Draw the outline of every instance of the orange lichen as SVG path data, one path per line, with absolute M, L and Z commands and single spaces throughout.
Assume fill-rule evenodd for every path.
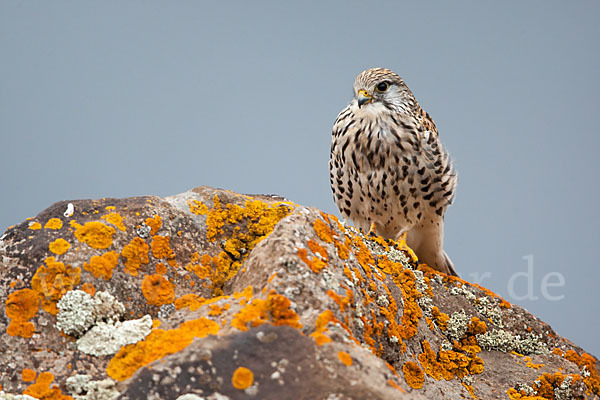
M 58 230 L 62 228 L 63 224 L 63 223 L 60 219 L 56 218 L 50 218 L 44 226 L 45 229 Z
M 34 370 L 27 368 L 26 368 L 22 370 L 22 380 L 25 382 L 33 382 L 35 379 L 37 374 Z
M 226 304 L 222 306 L 215 304 L 213 304 L 209 305 L 209 310 L 208 315 L 211 316 L 218 316 L 222 314 L 222 313 L 230 308 L 231 304 L 227 303 Z
M 78 240 L 96 249 L 107 249 L 113 242 L 113 236 L 116 232 L 114 228 L 106 225 L 98 221 L 94 221 L 88 222 L 83 226 L 72 221 L 71 224 L 76 229 L 74 234 Z
M 166 279 L 163 275 L 157 274 L 144 276 L 141 287 L 142 292 L 148 304 L 159 306 L 171 303 L 175 300 L 174 288 L 173 284 Z
M 42 308 L 55 316 L 58 312 L 56 304 L 59 301 L 63 294 L 72 289 L 79 283 L 80 279 L 81 269 L 77 267 L 73 267 L 69 265 L 65 265 L 61 262 L 57 262 L 54 257 L 49 257 L 45 259 L 45 265 L 40 266 L 35 273 L 31 281 L 32 289 L 39 293 L 42 299 Z
M 105 280 L 108 280 L 112 278 L 113 270 L 118 264 L 119 254 L 113 251 L 104 254 L 100 256 L 92 256 L 89 263 L 84 263 L 84 269 L 92 274 L 96 278 L 101 278 Z
M 326 267 L 326 263 L 320 259 L 316 257 L 308 257 L 308 251 L 305 247 L 297 250 L 297 255 L 312 271 L 316 273 L 320 273 L 322 269 Z
M 336 291 L 330 290 L 327 291 L 327 295 L 334 300 L 339 307 L 340 311 L 344 312 L 346 307 L 351 304 L 352 304 L 353 297 L 353 293 L 351 289 L 347 288 L 346 289 L 346 295 L 347 296 L 343 297 L 339 295 L 335 292 Z
M 326 249 L 322 247 L 319 243 L 311 239 L 309 239 L 307 243 L 309 249 L 320 259 L 326 262 L 328 261 L 328 254 Z
M 339 258 L 343 260 L 347 260 L 349 257 L 349 248 L 351 245 L 350 239 L 346 238 L 345 237 L 345 242 L 344 244 L 337 240 L 333 241 L 336 248 Z
M 333 314 L 332 310 L 325 310 L 317 317 L 315 325 L 316 329 L 310 336 L 314 339 L 317 345 L 321 346 L 322 344 L 331 342 L 331 338 L 323 333 L 328 329 L 327 327 L 330 322 L 335 322 L 337 321 Z
M 399 386 L 391 379 L 390 378 L 387 382 L 387 384 L 402 392 L 402 393 L 406 393 L 406 392 L 403 388 Z
M 234 387 L 239 390 L 243 390 L 246 389 L 252 385 L 254 380 L 254 376 L 253 372 L 249 369 L 245 367 L 238 367 L 234 372 L 231 380 Z
M 562 350 L 558 348 L 554 348 L 554 351 L 553 349 L 552 354 L 557 355 L 561 357 L 565 354 L 563 352 Z
M 334 239 L 332 238 L 334 233 L 330 226 L 321 219 L 317 218 L 313 223 L 313 227 L 315 231 L 320 239 L 327 243 L 333 243 Z
M 151 228 L 150 235 L 155 235 L 158 230 L 162 227 L 162 218 L 158 215 L 156 215 L 152 218 L 148 218 L 145 220 L 145 224 L 149 226 Z
M 338 351 L 337 354 L 338 358 L 342 364 L 347 365 L 345 366 L 350 366 L 354 363 L 353 362 L 352 358 L 349 353 L 342 351 Z
M 219 235 L 225 251 L 212 258 L 210 262 L 202 259 L 202 268 L 192 262 L 186 269 L 193 270 L 196 274 L 205 278 L 210 277 L 213 295 L 221 295 L 224 283 L 235 275 L 241 267 L 243 262 L 252 249 L 271 232 L 279 221 L 291 212 L 291 207 L 286 203 L 278 203 L 270 204 L 257 200 L 248 197 L 243 206 L 232 204 L 222 205 L 219 198 L 216 194 L 213 198 L 213 204 L 211 209 L 207 211 L 206 224 L 207 240 L 216 241 Z M 199 202 L 189 202 L 190 210 L 197 213 L 204 213 L 204 209 Z M 211 271 L 209 276 L 207 266 L 211 264 Z
M 39 230 L 43 227 L 42 226 L 39 222 L 33 222 L 35 223 L 31 223 L 28 228 L 31 230 Z
M 146 242 L 140 238 L 136 236 L 130 243 L 123 247 L 120 255 L 128 260 L 124 263 L 125 267 L 125 271 L 134 276 L 138 276 L 138 270 L 142 264 L 147 264 L 149 261 L 148 253 L 150 248 Z
M 537 378 L 534 382 L 533 387 L 537 394 L 538 395 L 545 399 L 555 399 L 555 389 L 559 387 L 567 376 L 559 372 L 553 373 L 555 374 L 547 373 L 542 375 Z M 568 375 L 572 377 L 572 382 L 576 382 L 582 378 L 578 375 Z
M 461 382 L 461 383 L 463 386 L 468 392 L 472 399 L 477 399 L 477 396 L 475 395 L 473 386 L 468 384 L 464 382 Z
M 596 366 L 596 360 L 591 354 L 583 353 L 580 355 L 576 352 L 572 350 L 567 350 L 564 355 L 564 358 L 574 363 L 581 369 L 585 367 L 588 373 L 583 379 L 585 384 L 587 388 L 595 394 L 600 396 L 600 374 Z
M 450 318 L 446 313 L 440 312 L 439 308 L 437 306 L 433 306 L 431 311 L 433 317 L 436 322 L 437 326 L 443 331 L 447 330 L 447 325 Z
M 153 256 L 158 259 L 170 259 L 176 257 L 170 246 L 170 237 L 155 235 L 157 236 L 153 236 L 151 244 L 151 248 Z
M 509 388 L 507 392 L 507 394 L 510 400 L 547 400 L 547 398 L 538 396 L 528 396 L 524 390 L 518 391 L 517 390 L 513 388 Z M 552 400 L 555 397 L 551 397 Z
M 480 374 L 483 370 L 483 360 L 477 356 L 471 356 L 451 350 L 446 351 L 440 349 L 438 357 L 432 349 L 428 341 L 424 340 L 422 343 L 424 352 L 419 355 L 418 359 L 427 374 L 437 380 L 443 379 L 450 380 L 455 376 L 461 379 L 470 374 Z
M 102 217 L 100 217 L 116 227 L 121 231 L 126 231 L 126 228 L 123 222 L 122 216 L 118 213 L 111 213 Z
M 119 351 L 110 361 L 107 367 L 107 373 L 111 378 L 121 381 L 130 377 L 140 368 L 165 356 L 182 350 L 192 343 L 194 338 L 201 338 L 210 334 L 215 335 L 220 329 L 217 323 L 206 318 L 200 318 L 182 323 L 179 328 L 169 330 L 155 329 L 142 341 L 122 347 Z
M 63 395 L 61 390 L 55 385 L 54 387 L 50 388 L 50 384 L 54 381 L 54 375 L 49 372 L 43 372 L 39 374 L 39 375 L 35 383 L 29 386 L 23 393 L 24 395 L 28 395 L 37 399 L 46 400 L 73 400 L 72 396 Z
M 234 316 L 231 322 L 231 325 L 242 331 L 246 331 L 250 327 L 255 327 L 267 322 L 271 322 L 275 326 L 286 325 L 299 329 L 303 326 L 299 322 L 299 315 L 290 308 L 291 303 L 289 299 L 282 295 L 276 294 L 273 290 L 268 296 L 266 300 L 260 299 L 255 299 L 236 314 Z
M 31 338 L 35 332 L 35 326 L 32 322 L 26 321 L 12 320 L 8 326 L 6 331 L 8 335 L 15 336 L 19 336 L 25 338 Z
M 419 319 L 422 317 L 422 311 L 416 300 L 421 297 L 421 293 L 417 290 L 414 273 L 407 269 L 405 269 L 397 275 L 393 275 L 393 279 L 397 286 L 401 289 L 404 302 L 404 308 L 401 320 L 402 325 L 400 328 L 400 332 L 403 339 L 409 339 L 416 335 L 418 326 Z
M 541 364 L 536 364 L 531 361 L 531 356 L 530 358 L 529 356 L 524 358 L 524 362 L 525 362 L 527 367 L 534 369 L 539 369 L 545 366 L 545 364 L 539 363 Z
M 34 317 L 39 309 L 39 304 L 40 300 L 39 295 L 35 290 L 29 289 L 22 289 L 8 295 L 6 302 L 6 316 L 12 320 L 26 321 Z
M 192 200 L 187 202 L 190 210 L 193 214 L 200 215 L 206 215 L 209 211 L 208 207 L 204 204 L 197 200 Z
M 87 293 L 91 296 L 94 296 L 96 292 L 96 290 L 93 284 L 89 283 L 84 283 L 81 288 L 81 290 Z
M 422 389 L 424 382 L 424 371 L 420 368 L 418 364 L 412 361 L 407 361 L 409 362 L 404 363 L 402 368 L 404 375 L 405 380 L 407 384 L 411 387 L 415 389 Z
M 156 273 L 159 274 L 163 275 L 167 273 L 167 268 L 165 264 L 161 263 L 157 263 L 156 268 Z
M 71 246 L 65 239 L 59 238 L 49 244 L 49 250 L 53 253 L 57 255 L 61 255 L 67 252 L 68 250 Z

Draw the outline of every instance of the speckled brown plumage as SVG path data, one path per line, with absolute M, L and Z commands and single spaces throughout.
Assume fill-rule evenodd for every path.
M 395 239 L 407 231 L 407 244 L 414 250 L 421 261 L 440 271 L 456 275 L 451 262 L 443 250 L 443 219 L 445 211 L 452 202 L 457 181 L 457 176 L 448 153 L 442 147 L 435 124 L 429 115 L 420 107 L 413 94 L 400 77 L 388 69 L 374 68 L 362 72 L 354 82 L 354 98 L 346 108 L 340 112 L 333 126 L 331 150 L 329 165 L 331 185 L 335 202 L 343 216 L 350 219 L 360 228 L 367 230 L 375 228 L 376 232 L 386 238 Z

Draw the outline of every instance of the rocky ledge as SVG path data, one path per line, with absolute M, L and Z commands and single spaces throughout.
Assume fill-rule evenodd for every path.
M 378 237 L 366 237 L 351 227 L 342 225 L 335 216 L 273 196 L 245 195 L 203 186 L 175 196 L 70 201 L 58 202 L 33 218 L 9 228 L 0 239 L 0 350 L 0 398 L 77 399 L 366 399 L 600 399 L 599 360 L 555 333 L 546 323 L 482 287 L 437 272 L 420 263 L 402 240 L 393 244 Z

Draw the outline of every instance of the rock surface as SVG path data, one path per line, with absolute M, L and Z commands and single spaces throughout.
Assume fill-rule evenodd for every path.
M 353 228 L 343 226 L 334 216 L 272 196 L 248 196 L 202 186 L 176 196 L 58 202 L 28 221 L 9 228 L 0 239 L 0 352 L 0 398 L 83 399 L 445 399 L 559 399 L 600 398 L 599 360 L 558 335 L 548 325 L 482 287 L 435 272 L 417 261 L 403 241 L 388 243 L 377 237 L 364 237 Z

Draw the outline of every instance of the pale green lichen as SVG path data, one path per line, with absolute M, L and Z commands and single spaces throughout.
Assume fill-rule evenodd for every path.
M 445 332 L 446 335 L 451 342 L 456 340 L 456 341 L 463 337 L 467 330 L 471 319 L 465 314 L 464 309 L 459 312 L 452 313 L 448 321 L 447 325 L 447 329 Z
M 459 287 L 455 286 L 450 289 L 450 293 L 453 295 L 459 295 L 465 297 L 475 308 L 478 312 L 500 328 L 503 328 L 502 316 L 502 312 L 496 301 L 487 296 L 478 297 L 464 285 Z
M 522 391 L 528 396 L 535 396 L 537 392 L 530 386 L 526 384 L 522 383 L 518 383 L 515 385 L 515 389 L 520 392 L 521 391 Z
M 96 356 L 102 356 L 116 354 L 120 348 L 126 345 L 136 343 L 144 339 L 150 333 L 152 326 L 152 318 L 148 315 L 139 319 L 113 323 L 100 322 L 83 335 L 77 342 L 77 347 L 79 351 Z
M 484 316 L 486 317 L 496 325 L 500 328 L 503 328 L 502 313 L 499 306 L 493 303 L 495 302 L 487 296 L 482 296 L 484 297 L 477 298 L 474 303 L 475 308 Z
M 79 290 L 71 290 L 64 295 L 57 304 L 59 311 L 57 315 L 57 320 L 56 327 L 71 336 L 80 337 L 92 327 L 96 324 L 103 322 L 113 323 L 118 321 L 123 315 L 125 311 L 125 307 L 112 296 L 108 293 L 103 291 L 97 292 L 94 297 L 83 291 Z
M 57 304 L 58 310 L 56 327 L 68 335 L 79 337 L 85 333 L 94 323 L 94 302 L 92 296 L 85 292 L 80 290 L 71 290 L 62 297 Z
M 572 398 L 571 393 L 571 384 L 573 379 L 571 375 L 567 375 L 558 387 L 554 389 L 554 393 L 556 400 L 569 400 Z
M 3 400 L 38 400 L 28 395 L 18 395 L 7 393 L 3 392 L 5 391 L 0 391 L 0 399 Z
M 432 317 L 433 299 L 432 297 L 428 295 L 429 286 L 425 280 L 423 272 L 418 270 L 412 270 L 415 277 L 415 282 L 416 288 L 421 294 L 421 296 L 417 298 L 417 303 L 423 311 L 423 315 L 430 318 Z
M 96 293 L 94 297 L 80 290 L 73 290 L 66 293 L 57 304 L 59 311 L 57 318 L 57 328 L 69 335 L 80 338 L 76 341 L 78 350 L 90 355 L 101 356 L 115 354 L 122 346 L 135 343 L 143 339 L 150 333 L 152 325 L 152 318 L 148 314 L 140 319 L 120 322 L 125 313 L 125 307 L 109 293 L 101 291 Z
M 67 389 L 72 397 L 76 400 L 110 400 L 115 398 L 119 395 L 119 391 L 116 388 L 115 382 L 109 378 L 98 381 L 92 381 L 90 375 L 77 375 L 67 378 L 66 383 Z
M 532 333 L 528 333 L 522 337 L 519 335 L 514 335 L 511 333 L 502 329 L 494 329 L 482 334 L 476 335 L 477 342 L 480 347 L 485 350 L 496 350 L 504 352 L 509 352 L 514 351 L 520 354 L 528 355 L 531 354 L 548 354 L 549 352 L 546 344 L 542 339 L 541 335 L 538 336 Z

